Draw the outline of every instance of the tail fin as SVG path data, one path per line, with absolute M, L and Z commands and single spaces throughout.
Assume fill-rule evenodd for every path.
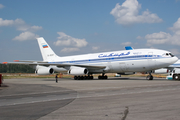
M 39 46 L 43 59 L 43 61 L 53 61 L 58 57 L 47 43 L 44 39 L 43 37 L 39 37 L 41 38 L 37 38 L 37 39 Z
M 132 50 L 134 49 L 130 46 L 125 46 L 125 49 L 128 50 Z

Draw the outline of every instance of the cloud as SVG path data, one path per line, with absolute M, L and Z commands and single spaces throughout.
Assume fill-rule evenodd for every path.
M 174 32 L 177 32 L 179 35 L 180 27 L 180 18 L 178 18 L 178 19 L 173 25 L 173 27 L 168 28 Z
M 139 36 L 137 37 L 136 38 L 136 39 L 141 40 L 145 39 L 144 38 L 140 36 Z
M 16 26 L 21 25 L 26 23 L 24 21 L 20 19 L 12 20 L 3 20 L 1 17 L 0 19 L 0 27 L 3 26 L 14 26 L 18 25 Z
M 140 15 L 138 14 L 140 9 L 141 9 L 141 4 L 139 4 L 137 0 L 127 0 L 121 5 L 120 6 L 118 2 L 115 7 L 115 9 L 114 7 L 110 13 L 111 14 L 115 17 L 116 22 L 119 24 L 125 25 L 129 25 L 137 23 L 158 23 L 164 21 L 155 14 L 151 13 L 148 9 L 141 14 L 143 15 Z
M 172 31 L 172 34 L 164 32 L 155 33 L 146 35 L 145 38 L 147 40 L 147 44 L 149 45 L 156 44 L 166 44 L 179 45 L 180 47 L 180 38 L 179 40 L 180 36 L 180 18 L 178 18 L 178 19 L 173 25 L 173 27 L 171 27 L 168 29 Z
M 62 52 L 72 52 L 79 51 L 79 48 L 65 48 L 60 51 Z
M 13 40 L 21 41 L 30 40 L 36 39 L 38 36 L 39 38 L 39 36 L 31 32 L 25 32 L 21 33 L 18 37 L 17 35 L 14 39 L 13 37 Z
M 13 20 L 3 20 L 1 17 L 0 19 L 0 27 L 3 26 L 8 26 L 13 24 Z
M 121 45 L 127 46 L 133 44 L 130 42 L 124 42 L 126 43 L 121 43 Z
M 42 29 L 42 27 L 40 26 L 32 26 L 31 25 L 30 30 L 37 31 Z
M 87 46 L 88 43 L 87 42 L 85 39 L 81 39 L 70 37 L 72 36 L 66 35 L 66 34 L 62 32 L 58 32 L 58 34 L 61 36 L 59 36 L 57 41 L 53 43 L 57 46 L 69 46 L 78 47 L 78 48 Z
M 4 7 L 4 5 L 0 4 L 0 9 L 3 9 Z
M 92 50 L 98 50 L 100 48 L 96 46 L 94 46 L 93 45 Z
M 43 29 L 42 28 L 41 26 L 31 26 L 25 23 L 22 19 L 10 20 L 3 20 L 1 17 L 0 19 L 0 27 L 5 26 L 11 26 L 15 27 L 18 31 L 35 31 Z
M 15 26 L 17 27 L 17 30 L 22 31 L 29 31 L 34 32 L 42 29 L 42 27 L 40 26 L 30 26 L 26 24 L 22 24 L 22 25 Z
M 15 37 L 14 39 L 13 37 L 13 40 L 22 41 L 34 39 L 38 37 L 39 36 L 34 33 L 35 32 L 42 29 L 42 27 L 40 26 L 31 26 L 25 23 L 22 19 L 10 20 L 3 20 L 1 17 L 0 20 L 0 27 L 5 26 L 15 27 L 17 29 L 15 30 L 21 31 L 23 32 L 19 34 L 21 35 Z
M 159 33 L 148 34 L 145 36 L 145 40 L 146 39 L 148 44 L 163 44 L 169 41 L 169 40 L 172 36 L 168 33 L 163 32 L 159 32 Z

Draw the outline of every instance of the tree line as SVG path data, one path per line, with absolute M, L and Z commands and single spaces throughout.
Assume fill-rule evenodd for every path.
M 12 64 L 6 64 L 8 65 L 4 64 L 0 64 L 0 73 L 34 73 L 35 71 L 33 68 L 28 65 L 24 65 Z

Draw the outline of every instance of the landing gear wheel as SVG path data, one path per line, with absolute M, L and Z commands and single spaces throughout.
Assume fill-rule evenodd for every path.
M 76 78 L 79 80 L 81 80 L 81 77 L 79 76 Z
M 84 76 L 80 76 L 80 79 L 83 80 L 84 78 Z
M 108 76 L 104 75 L 106 76 L 100 76 L 99 74 L 98 79 L 108 79 Z
M 77 76 L 74 76 L 74 80 L 77 80 Z
M 87 80 L 88 78 L 88 76 L 84 76 L 84 80 Z
M 180 80 L 180 76 L 177 74 L 173 74 L 173 79 L 176 80 Z
M 153 76 L 151 75 L 149 80 L 153 80 Z
M 74 76 L 74 80 L 89 80 L 95 78 L 92 76 L 87 75 L 89 76 Z

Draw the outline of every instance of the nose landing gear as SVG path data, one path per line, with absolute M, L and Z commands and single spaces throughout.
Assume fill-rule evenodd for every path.
M 151 75 L 151 71 L 148 76 L 145 78 L 148 80 L 153 80 L 153 76 Z

